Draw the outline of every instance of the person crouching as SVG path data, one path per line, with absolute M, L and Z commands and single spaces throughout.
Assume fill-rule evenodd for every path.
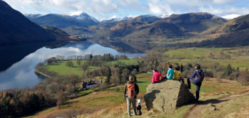
M 131 117 L 131 114 L 130 109 L 131 107 L 130 105 L 131 103 L 133 108 L 134 114 L 135 117 L 137 115 L 136 110 L 136 98 L 139 92 L 139 88 L 137 84 L 134 82 L 134 78 L 131 76 L 130 75 L 129 80 L 126 85 L 125 87 L 124 96 L 127 102 L 127 108 L 128 116 Z

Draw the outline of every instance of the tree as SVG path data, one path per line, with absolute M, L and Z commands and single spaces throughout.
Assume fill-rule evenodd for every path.
M 70 60 L 68 61 L 67 61 L 66 65 L 69 67 L 73 67 L 74 65 L 72 61 Z
M 233 71 L 233 70 L 230 64 L 226 67 L 225 73 L 224 71 L 224 75 L 229 76 Z
M 107 71 L 106 74 L 107 72 L 106 77 L 107 77 L 106 80 L 106 84 L 109 84 L 110 83 L 111 75 L 111 68 L 109 66 L 106 71 Z
M 79 78 L 79 76 L 74 74 L 70 75 L 69 74 L 69 79 L 70 83 L 74 86 L 75 89 L 77 83 L 80 81 Z
M 118 74 L 119 82 L 122 83 L 122 72 L 123 68 L 121 67 L 119 67 Z
M 136 75 L 137 74 L 137 70 L 135 69 L 133 69 L 131 73 L 131 74 Z
M 157 61 L 154 62 L 155 66 L 155 70 L 159 65 L 159 62 Z
M 208 57 L 208 58 L 213 59 L 216 57 L 211 53 L 210 53 Z
M 184 68 L 182 64 L 181 64 L 180 68 L 182 73 L 184 70 Z
M 67 95 L 62 92 L 61 92 L 57 94 L 57 101 L 56 105 L 57 103 L 57 108 L 60 109 L 60 106 L 64 103 L 62 102 L 66 101 L 67 97 Z
M 80 66 L 81 65 L 81 61 L 79 60 L 77 60 L 77 64 Z
M 81 67 L 85 73 L 86 69 L 87 71 L 88 66 L 87 62 L 86 64 L 85 62 L 82 66 L 81 64 Z

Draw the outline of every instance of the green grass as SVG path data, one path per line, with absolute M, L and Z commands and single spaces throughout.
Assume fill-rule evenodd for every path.
M 57 72 L 62 75 L 66 75 L 70 73 L 71 74 L 75 74 L 81 76 L 83 73 L 83 71 L 79 65 L 78 65 L 76 60 L 72 60 L 72 61 L 74 65 L 74 67 L 70 67 L 66 66 L 67 61 L 59 61 L 56 63 L 51 65 L 47 65 L 44 67 L 50 71 L 54 71 Z M 83 60 L 82 59 L 81 64 L 82 64 L 87 61 Z
M 175 55 L 176 56 L 183 58 L 193 58 L 198 57 L 207 56 L 211 53 L 215 54 L 220 52 L 220 51 L 225 48 L 188 48 L 186 49 L 171 50 L 166 52 L 163 54 L 169 55 L 171 57 Z
M 184 49 L 170 50 L 164 53 L 165 54 L 171 57 L 172 59 L 167 59 L 168 62 L 175 63 L 183 64 L 192 63 L 198 63 L 204 65 L 211 64 L 215 62 L 217 62 L 221 65 L 226 66 L 230 63 L 232 67 L 235 68 L 239 67 L 241 71 L 242 70 L 247 70 L 245 69 L 249 68 L 249 56 L 245 56 L 245 55 L 239 57 L 231 55 L 232 58 L 230 59 L 221 59 L 223 60 L 217 59 L 209 59 L 208 56 L 211 53 L 215 55 L 216 55 L 216 58 L 222 50 L 226 54 L 231 54 L 227 52 L 229 51 L 224 51 L 224 49 L 229 49 L 227 48 L 188 48 Z M 239 51 L 247 49 L 246 47 L 243 47 L 239 48 L 235 48 L 232 50 L 230 50 L 230 52 Z M 184 59 L 180 59 L 172 58 L 175 55 L 182 58 Z M 196 59 L 196 57 L 206 57 L 203 59 Z
M 149 84 L 151 84 L 151 79 L 152 75 L 144 73 L 142 74 L 140 74 L 136 75 L 138 79 L 137 78 L 137 83 L 141 92 L 146 92 L 146 89 Z M 144 79 L 139 79 L 142 78 Z
M 70 73 L 71 74 L 75 74 L 81 76 L 84 72 L 81 67 L 77 64 L 77 60 L 72 60 L 72 61 L 74 65 L 75 66 L 71 67 L 66 66 L 67 61 L 58 61 L 57 63 L 49 65 L 47 65 L 44 67 L 50 71 L 54 71 L 57 72 L 62 75 L 66 75 Z M 137 62 L 136 61 L 131 59 L 126 59 L 128 60 L 120 60 L 105 62 L 108 64 L 113 65 L 119 62 L 121 62 L 127 64 L 137 64 Z M 98 68 L 99 67 L 92 66 L 88 66 L 88 70 L 90 70 Z M 86 62 L 86 60 L 82 60 L 81 63 L 81 65 Z
M 137 64 L 137 61 L 136 60 L 128 59 L 125 59 L 123 60 L 110 61 L 106 63 L 108 64 L 111 64 L 112 65 L 117 63 L 120 62 L 127 64 Z
M 78 95 L 84 94 L 87 93 L 93 92 L 95 90 L 90 89 L 89 90 L 85 90 L 78 93 Z M 94 89 L 97 90 L 99 88 Z

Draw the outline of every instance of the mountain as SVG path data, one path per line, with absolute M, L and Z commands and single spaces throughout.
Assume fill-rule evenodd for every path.
M 229 21 L 221 26 L 220 26 L 214 30 L 211 31 L 212 35 L 216 35 L 219 36 L 212 40 L 207 40 L 200 43 L 200 46 L 210 46 L 208 45 L 215 46 L 225 47 L 242 46 L 249 45 L 249 15 L 244 15 L 246 16 L 241 16 L 232 20 Z
M 44 41 L 54 40 L 56 38 L 50 34 L 45 31 L 47 30 L 45 30 L 36 24 L 27 19 L 24 15 L 17 11 L 13 9 L 5 2 L 1 0 L 0 1 L 0 36 L 1 36 L 0 40 L 0 44 L 11 43 L 31 42 Z
M 113 18 L 109 20 L 104 20 L 100 23 L 104 23 L 115 22 L 119 22 L 128 20 L 134 18 L 132 17 L 121 17 L 119 18 Z
M 155 21 L 159 20 L 162 18 L 152 15 L 140 15 L 142 16 L 138 16 L 132 19 L 130 19 L 130 21 L 134 21 L 146 23 L 151 23 Z
M 82 13 L 78 15 L 66 14 L 48 14 L 40 17 L 34 18 L 30 18 L 30 20 L 36 23 L 41 26 L 52 26 L 60 28 L 65 28 L 71 26 L 80 26 L 78 27 L 85 26 L 90 26 L 99 24 L 99 21 L 98 21 L 94 18 L 85 13 Z
M 103 39 L 104 38 L 108 38 L 114 40 L 136 41 L 159 40 L 164 40 L 179 39 L 184 40 L 192 37 L 197 36 L 201 33 L 210 29 L 211 28 L 215 28 L 227 22 L 226 20 L 220 17 L 211 14 L 205 13 L 190 13 L 186 14 L 172 15 L 171 16 L 164 18 L 163 19 L 156 16 L 148 15 L 144 15 L 125 21 L 120 22 L 114 26 L 109 29 L 104 31 L 104 32 L 98 34 L 97 38 Z
M 96 23 L 99 23 L 99 21 L 95 18 L 91 16 L 84 12 L 71 12 L 63 14 L 66 16 L 70 16 L 76 19 L 83 21 L 92 21 Z
M 222 24 L 228 21 L 220 17 L 216 16 L 215 15 L 203 12 L 197 12 L 199 13 L 194 13 L 180 14 L 178 15 L 174 14 L 169 17 L 168 17 L 164 19 L 163 20 L 176 25 L 180 27 L 186 32 L 197 32 L 199 33 L 204 31 L 212 27 L 217 27 L 217 26 Z
M 86 38 L 82 38 L 77 36 L 71 36 L 64 31 L 58 28 L 51 26 L 47 26 L 43 27 L 47 32 L 54 36 L 55 36 L 57 41 L 63 41 L 67 42 L 72 41 L 84 41 L 85 39 Z

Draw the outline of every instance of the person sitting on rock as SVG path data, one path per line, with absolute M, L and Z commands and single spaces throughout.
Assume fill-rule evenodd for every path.
M 132 104 L 134 112 L 134 116 L 136 116 L 137 115 L 136 110 L 136 98 L 139 92 L 139 88 L 138 86 L 134 81 L 134 79 L 132 75 L 131 77 L 130 75 L 129 80 L 126 85 L 125 88 L 124 92 L 124 96 L 127 102 L 127 108 L 128 116 L 131 117 L 130 106 L 130 104 Z
M 191 89 L 191 83 L 195 84 L 196 86 L 196 101 L 200 100 L 199 99 L 199 94 L 203 79 L 204 79 L 204 73 L 201 69 L 201 66 L 198 64 L 196 64 L 195 69 L 196 69 L 192 75 L 192 76 L 187 79 L 188 81 L 188 88 Z
M 170 64 L 168 67 L 168 69 L 166 77 L 168 80 L 172 80 L 174 75 L 174 70 L 172 65 Z
M 182 76 L 182 74 L 180 70 L 180 68 L 181 67 L 177 66 L 175 68 L 173 80 L 183 81 L 181 82 L 184 84 L 185 84 L 184 79 Z
M 155 69 L 153 71 L 152 84 L 157 83 L 161 82 L 160 81 L 160 76 L 162 81 L 163 78 L 163 75 Z

